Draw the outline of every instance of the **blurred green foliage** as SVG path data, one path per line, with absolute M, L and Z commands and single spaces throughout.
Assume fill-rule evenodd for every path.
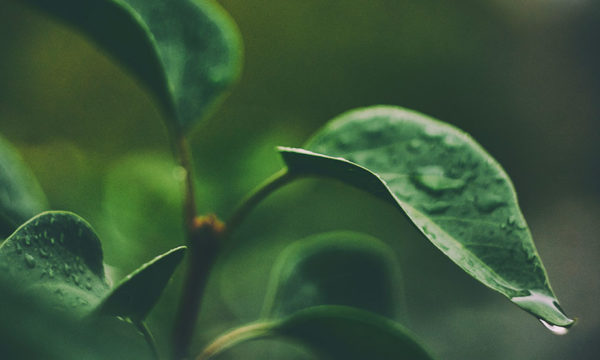
M 528 317 L 470 279 L 416 234 L 392 208 L 341 184 L 309 179 L 282 190 L 259 207 L 237 235 L 235 245 L 219 261 L 207 288 L 208 299 L 199 320 L 208 325 L 199 336 L 195 349 L 225 329 L 255 319 L 260 312 L 269 273 L 278 253 L 294 240 L 323 231 L 346 229 L 366 232 L 387 241 L 400 237 L 406 240 L 394 246 L 404 271 L 411 328 L 443 359 L 573 358 L 594 359 L 600 350 L 595 340 L 600 332 L 597 275 L 600 270 L 600 245 L 594 240 L 600 228 L 599 183 L 600 87 L 598 35 L 600 28 L 600 3 L 591 1 L 398 1 L 394 0 L 270 1 L 222 0 L 222 4 L 239 24 L 245 44 L 246 63 L 240 84 L 216 115 L 194 133 L 192 143 L 199 186 L 198 199 L 200 210 L 226 216 L 244 194 L 282 166 L 273 146 L 298 146 L 325 121 L 351 108 L 376 104 L 401 105 L 425 112 L 468 131 L 504 166 L 514 182 L 540 252 L 563 305 L 584 318 L 569 337 L 556 339 Z M 184 239 L 165 234 L 180 234 L 177 169 L 170 159 L 167 134 L 154 99 L 128 73 L 77 32 L 13 0 L 0 1 L 0 133 L 15 143 L 37 176 L 53 208 L 76 211 L 97 228 L 106 251 L 105 260 L 121 275 Z M 158 339 L 167 326 L 176 302 L 177 281 L 151 315 L 150 324 Z M 110 223 L 113 215 L 134 216 L 132 225 Z M 248 345 L 272 355 L 268 342 Z

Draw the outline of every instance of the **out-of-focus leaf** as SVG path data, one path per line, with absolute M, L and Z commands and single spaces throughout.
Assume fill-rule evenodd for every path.
M 32 217 L 48 208 L 47 200 L 37 181 L 32 173 L 24 163 L 14 147 L 6 140 L 0 136 L 0 239 L 10 234 L 20 225 Z
M 0 246 L 0 268 L 7 278 L 13 280 L 16 286 L 64 311 L 84 315 L 97 305 L 109 290 L 109 286 L 106 282 L 103 265 L 101 245 L 99 240 L 89 224 L 75 214 L 55 211 L 43 213 L 33 218 L 20 227 Z
M 400 279 L 399 270 L 395 262 L 392 249 L 378 239 L 362 234 L 350 232 L 333 232 L 313 236 L 299 241 L 291 245 L 282 252 L 273 268 L 262 315 L 269 318 L 278 318 L 312 306 L 321 305 L 344 305 L 364 309 L 390 317 L 395 314 L 397 305 L 397 290 Z
M 103 247 L 107 257 L 111 259 L 111 265 L 116 265 L 128 272 L 134 270 L 136 265 L 142 263 L 155 254 L 161 253 L 182 243 L 184 236 L 181 226 L 184 170 L 170 157 L 164 154 L 151 152 L 127 155 L 117 161 L 109 170 L 104 182 L 103 209 L 103 221 L 98 227 L 98 231 L 102 235 Z M 201 186 L 198 190 L 203 191 Z
M 136 324 L 141 322 L 152 309 L 158 300 L 168 282 L 176 268 L 183 258 L 186 248 L 181 246 L 159 256 L 142 266 L 122 280 L 102 302 L 97 309 L 98 313 L 108 315 L 112 315 L 130 319 Z
M 348 112 L 331 121 L 306 144 L 304 149 L 279 148 L 290 172 L 302 175 L 317 175 L 336 179 L 372 193 L 390 203 L 403 212 L 428 239 L 466 272 L 487 286 L 505 295 L 520 307 L 552 325 L 569 327 L 573 322 L 562 311 L 554 294 L 524 218 L 519 208 L 515 191 L 510 179 L 498 163 L 476 142 L 467 134 L 456 128 L 416 112 L 396 107 L 378 106 Z
M 121 359 L 143 360 L 152 358 L 150 352 L 143 339 L 134 328 L 122 321 L 112 318 L 95 319 L 91 322 L 83 322 L 79 319 L 73 318 L 64 312 L 55 312 L 41 299 L 33 297 L 27 290 L 15 287 L 13 282 L 4 278 L 3 273 L 0 277 L 0 328 L 0 359 L 24 360 L 29 359 L 64 360 L 98 360 Z
M 290 316 L 280 320 L 250 324 L 233 330 L 217 339 L 199 356 L 198 360 L 208 359 L 225 350 L 240 343 L 250 340 L 271 337 L 285 338 L 301 344 L 309 349 L 322 359 L 336 360 L 357 359 L 371 359 L 376 360 L 399 359 L 416 360 L 433 358 L 415 338 L 410 332 L 399 324 L 388 319 L 363 310 L 341 306 L 317 306 L 300 311 Z
M 157 96 L 166 114 L 168 126 L 176 132 L 186 132 L 212 109 L 218 100 L 237 79 L 241 71 L 242 46 L 237 28 L 227 13 L 214 0 L 29 0 L 27 1 L 79 28 L 130 70 L 146 86 Z

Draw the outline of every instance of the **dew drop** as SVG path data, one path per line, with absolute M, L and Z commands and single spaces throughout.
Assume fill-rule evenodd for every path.
M 35 259 L 32 255 L 26 253 L 24 256 L 25 261 L 26 265 L 30 268 L 34 268 L 36 264 Z
M 429 214 L 441 214 L 445 212 L 450 208 L 451 204 L 447 202 L 442 201 L 438 201 L 436 202 L 428 203 L 423 205 L 424 210 Z
M 61 233 L 59 238 L 59 242 L 62 244 L 64 244 L 64 235 L 65 234 Z
M 27 246 L 31 246 L 31 242 L 30 238 L 26 238 L 25 241 L 25 245 Z
M 480 194 L 475 197 L 475 205 L 480 212 L 485 213 L 489 213 L 500 207 L 507 205 L 504 199 L 497 195 L 488 193 L 483 193 L 485 194 Z
M 421 148 L 423 144 L 423 143 L 421 140 L 417 139 L 411 139 L 407 144 L 407 148 L 409 151 L 414 153 L 419 151 Z
M 49 254 L 48 253 L 44 248 L 40 248 L 40 250 L 39 251 L 41 256 L 45 258 L 47 258 Z
M 64 271 L 67 276 L 69 275 L 71 269 L 69 265 L 68 264 L 64 264 Z
M 17 242 L 15 246 L 17 254 L 21 254 L 22 252 L 22 248 L 21 244 Z
M 429 236 L 433 239 L 436 239 L 436 235 L 427 228 L 428 227 L 424 225 L 422 228 L 422 230 L 424 234 Z
M 51 245 L 54 245 L 55 244 L 55 240 L 54 237 L 50 237 L 49 241 Z
M 432 125 L 431 126 L 427 126 L 424 130 L 422 135 L 427 139 L 435 139 L 444 136 L 444 132 L 443 129 L 438 126 Z
M 568 329 L 564 327 L 559 326 L 550 324 L 542 319 L 539 319 L 540 322 L 549 330 L 554 334 L 557 335 L 565 335 L 568 333 Z
M 54 278 L 54 273 L 53 269 L 49 268 L 51 269 L 48 269 L 48 275 L 50 278 Z
M 411 178 L 416 186 L 428 192 L 433 195 L 438 196 L 447 191 L 456 190 L 462 190 L 466 184 L 462 179 L 453 179 L 446 176 L 443 168 L 439 166 L 427 166 L 419 168 Z
M 453 150 L 458 148 L 463 145 L 462 144 L 461 140 L 458 137 L 449 135 L 444 138 L 444 143 L 449 150 Z

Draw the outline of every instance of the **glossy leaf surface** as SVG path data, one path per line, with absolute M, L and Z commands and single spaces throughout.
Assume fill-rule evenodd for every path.
M 106 297 L 100 305 L 97 310 L 101 314 L 118 316 L 130 319 L 135 323 L 141 322 L 153 308 L 163 291 L 176 268 L 183 258 L 186 248 L 182 246 L 171 250 L 166 253 L 159 256 L 145 264 L 122 280 L 113 290 L 110 295 Z
M 297 174 L 322 176 L 336 179 L 369 192 L 391 203 L 405 214 L 430 241 L 465 271 L 487 286 L 503 294 L 525 310 L 553 325 L 569 326 L 574 322 L 563 313 L 551 288 L 544 268 L 535 248 L 530 232 L 519 208 L 514 187 L 504 170 L 484 149 L 467 134 L 456 128 L 416 112 L 396 107 L 380 106 L 348 112 L 331 121 L 306 144 L 304 149 L 279 148 L 290 171 Z
M 27 166 L 26 166 L 14 147 L 6 140 L 0 136 L 0 239 L 9 235 L 20 225 L 32 217 L 48 208 L 47 202 L 46 198 L 34 176 Z
M 45 212 L 33 218 L 20 227 L 0 246 L 0 268 L 6 277 L 33 296 L 40 298 L 50 303 L 55 307 L 73 313 L 84 315 L 97 305 L 110 289 L 105 279 L 101 246 L 98 238 L 88 223 L 74 214 L 66 212 Z
M 397 288 L 400 281 L 399 270 L 393 256 L 393 250 L 377 239 L 363 234 L 348 232 L 333 232 L 313 236 L 299 241 L 291 245 L 282 252 L 273 268 L 262 315 L 269 318 L 278 318 L 312 306 L 321 305 L 342 305 L 360 308 L 391 317 L 395 314 L 398 296 Z
M 215 103 L 238 78 L 241 68 L 241 42 L 237 28 L 225 11 L 214 0 L 28 0 L 29 2 L 79 28 L 130 70 L 134 75 L 158 97 L 166 114 L 168 126 L 177 132 L 190 130 L 194 124 L 208 113 Z
M 409 331 L 397 323 L 385 318 L 363 310 L 341 306 L 317 306 L 300 311 L 282 320 L 252 324 L 234 330 L 217 339 L 197 358 L 200 360 L 209 358 L 229 348 L 245 341 L 262 338 L 275 337 L 285 338 L 301 344 L 307 348 L 321 359 L 337 360 L 354 359 L 371 359 L 375 360 L 394 359 L 420 360 L 433 358 L 420 344 Z

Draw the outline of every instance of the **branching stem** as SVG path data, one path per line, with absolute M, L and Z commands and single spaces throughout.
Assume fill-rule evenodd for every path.
M 223 232 L 223 224 L 213 215 L 198 218 L 195 201 L 191 154 L 185 139 L 182 135 L 176 145 L 177 153 L 180 164 L 186 172 L 184 202 L 183 206 L 185 231 L 188 250 L 188 259 L 183 288 L 172 334 L 172 352 L 174 360 L 184 359 L 188 357 L 196 323 L 199 312 L 204 291 L 211 268 L 218 253 L 220 239 Z
M 238 228 L 248 215 L 258 204 L 272 193 L 297 178 L 298 176 L 289 172 L 285 167 L 272 176 L 250 193 L 238 206 L 231 217 L 228 219 L 224 237 L 227 238 Z
M 250 194 L 239 206 L 226 226 L 213 215 L 199 217 L 197 213 L 194 194 L 194 186 L 191 156 L 185 137 L 180 136 L 176 144 L 176 151 L 180 164 L 186 172 L 185 185 L 185 195 L 183 207 L 188 250 L 188 259 L 183 288 L 172 334 L 172 352 L 174 360 L 179 360 L 188 358 L 205 287 L 212 267 L 218 254 L 223 239 L 228 237 L 243 221 L 254 208 L 271 193 L 297 177 L 284 169 L 274 175 Z

